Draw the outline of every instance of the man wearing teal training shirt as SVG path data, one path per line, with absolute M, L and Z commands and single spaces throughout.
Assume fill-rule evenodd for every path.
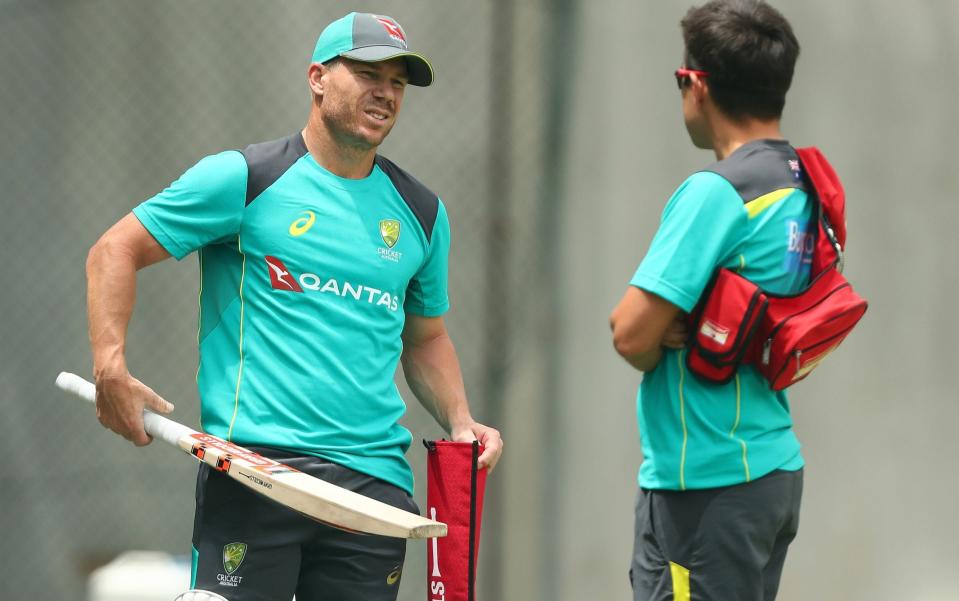
M 631 578 L 635 601 L 770 601 L 775 598 L 787 550 L 798 529 L 803 463 L 785 392 L 775 392 L 752 366 L 740 366 L 733 380 L 723 386 L 699 380 L 685 367 L 685 315 L 694 308 L 718 267 L 732 268 L 770 293 L 795 294 L 808 283 L 813 243 L 813 210 L 796 153 L 780 133 L 780 118 L 800 47 L 786 18 L 766 3 L 753 0 L 715 0 L 689 10 L 681 24 L 685 45 L 684 63 L 676 73 L 687 131 L 696 147 L 713 150 L 717 161 L 684 181 L 666 204 L 658 231 L 611 319 L 615 348 L 631 365 L 644 373 L 636 404 L 644 458 L 640 469 Z
M 136 271 L 171 256 L 181 259 L 197 251 L 201 275 L 198 382 L 203 429 L 334 483 L 414 512 L 412 470 L 404 457 L 412 435 L 398 423 L 406 408 L 392 379 L 399 360 L 412 391 L 455 441 L 479 440 L 487 448 L 479 459 L 480 467 L 494 467 L 503 448 L 499 433 L 471 418 L 457 357 L 441 316 L 448 310 L 447 271 L 450 231 L 444 204 L 425 186 L 376 151 L 396 121 L 407 84 L 429 86 L 434 76 L 428 59 L 408 49 L 405 31 L 391 17 L 353 12 L 329 25 L 319 37 L 307 74 L 313 102 L 306 128 L 288 137 L 206 157 L 164 191 L 141 204 L 109 230 L 91 249 L 87 265 L 90 332 L 100 422 L 140 446 L 151 442 L 141 423 L 144 407 L 167 414 L 173 407 L 128 373 L 124 357 L 125 330 L 133 309 Z M 194 537 L 194 587 L 215 591 L 231 600 L 286 599 L 395 600 L 405 552 L 405 540 L 346 533 L 312 522 L 255 494 L 203 465 L 198 476 Z

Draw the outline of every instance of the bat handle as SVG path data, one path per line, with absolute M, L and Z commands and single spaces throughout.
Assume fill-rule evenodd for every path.
M 160 439 L 174 446 L 178 446 L 178 440 L 183 436 L 196 433 L 195 431 L 183 425 L 149 411 L 144 411 L 144 430 L 153 437 Z M 56 379 L 56 385 L 63 390 L 76 395 L 89 402 L 94 403 L 96 398 L 96 389 L 94 384 L 75 374 L 67 372 L 61 372 Z
M 57 377 L 56 384 L 59 388 L 67 392 L 74 394 L 91 403 L 95 403 L 96 390 L 94 384 L 75 374 L 67 372 L 61 372 Z
M 149 411 L 144 411 L 144 430 L 153 437 L 164 441 L 174 446 L 178 446 L 178 440 L 184 436 L 195 434 L 197 432 L 181 424 L 161 416 Z

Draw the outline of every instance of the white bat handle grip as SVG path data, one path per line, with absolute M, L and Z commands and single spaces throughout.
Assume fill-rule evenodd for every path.
M 149 411 L 144 411 L 144 430 L 153 437 L 160 439 L 174 446 L 178 446 L 177 441 L 183 436 L 195 433 L 195 431 L 183 425 Z M 94 384 L 75 374 L 67 372 L 61 372 L 56 379 L 57 386 L 63 390 L 74 394 L 91 403 L 95 402 L 96 389 Z
M 144 411 L 144 428 L 146 432 L 155 438 L 160 439 L 174 446 L 178 446 L 178 440 L 184 436 L 197 433 L 195 431 L 181 424 L 149 411 Z
M 94 384 L 75 374 L 67 372 L 61 372 L 57 377 L 56 384 L 60 389 L 74 394 L 91 403 L 95 402 L 96 389 Z

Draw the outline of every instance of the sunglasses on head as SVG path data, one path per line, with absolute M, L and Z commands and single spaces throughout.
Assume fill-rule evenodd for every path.
M 689 80 L 689 75 L 696 75 L 703 78 L 708 77 L 709 73 L 702 70 L 690 69 L 683 67 L 681 67 L 674 72 L 678 88 L 681 90 Z

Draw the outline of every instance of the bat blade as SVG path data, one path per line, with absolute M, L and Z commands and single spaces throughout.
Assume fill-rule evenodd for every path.
M 402 538 L 430 538 L 446 536 L 447 530 L 446 524 L 409 512 L 332 484 L 210 434 L 198 432 L 156 414 L 144 412 L 145 430 L 152 436 L 166 441 L 262 495 L 318 521 L 353 532 Z M 95 402 L 95 386 L 80 377 L 63 371 L 57 378 L 57 386 L 91 402 Z

